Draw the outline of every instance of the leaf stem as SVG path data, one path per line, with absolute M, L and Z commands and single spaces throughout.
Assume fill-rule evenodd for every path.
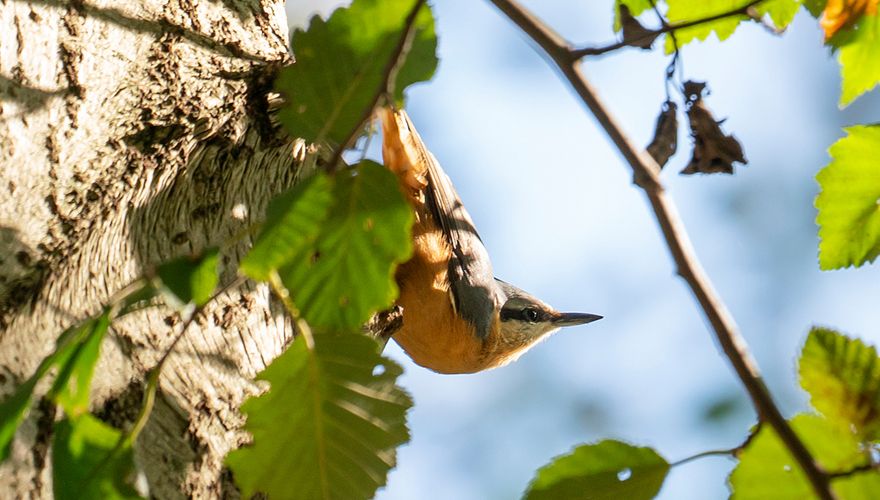
M 327 166 L 328 173 L 334 173 L 338 168 L 343 152 L 348 149 L 357 138 L 366 124 L 373 116 L 375 109 L 385 95 L 393 95 L 396 77 L 412 45 L 412 41 L 415 33 L 415 22 L 419 12 L 425 4 L 426 0 L 416 0 L 414 5 L 404 21 L 404 28 L 398 41 L 385 67 L 380 84 L 360 119 L 347 135 L 345 140 L 338 146 Z
M 240 285 L 245 281 L 245 277 L 238 277 L 218 290 L 202 305 L 192 310 L 185 318 L 178 333 L 157 363 L 147 374 L 147 382 L 143 397 L 142 406 L 130 429 L 121 436 L 117 445 L 109 456 L 113 455 L 125 446 L 132 444 L 144 427 L 152 411 L 159 386 L 159 376 L 165 363 L 197 316 L 201 314 L 208 305 L 231 289 Z
M 677 267 L 677 273 L 687 282 L 711 325 L 716 338 L 749 395 L 760 419 L 772 426 L 805 473 L 815 493 L 823 500 L 833 499 L 828 477 L 790 426 L 775 403 L 731 315 L 702 268 L 673 200 L 667 195 L 659 177 L 660 167 L 645 151 L 634 144 L 607 109 L 581 70 L 579 59 L 572 57 L 572 49 L 564 39 L 514 0 L 491 0 L 493 4 L 524 32 L 549 56 L 608 135 L 629 164 L 634 174 L 634 183 L 643 189 L 648 198 L 663 235 Z
M 877 464 L 869 462 L 868 463 L 858 466 L 852 468 L 845 471 L 841 471 L 829 472 L 829 477 L 833 479 L 842 478 L 851 476 L 855 474 L 877 470 L 878 468 Z
M 734 456 L 742 449 L 739 446 L 731 449 L 714 450 L 710 450 L 698 453 L 671 463 L 670 467 L 680 466 L 695 460 L 712 456 Z
M 268 282 L 273 292 L 281 301 L 285 309 L 295 323 L 297 332 L 301 333 L 303 336 L 309 351 L 314 351 L 315 342 L 313 333 L 307 322 L 302 318 L 299 310 L 290 298 L 289 292 L 283 283 L 277 270 L 273 270 L 270 275 Z
M 749 10 L 766 0 L 753 0 L 738 8 L 706 17 L 674 24 L 670 24 L 664 21 L 661 27 L 655 30 L 648 30 L 637 36 L 627 40 L 623 40 L 601 47 L 586 47 L 570 49 L 570 57 L 576 59 L 580 59 L 587 56 L 594 56 L 604 54 L 624 47 L 637 45 L 641 42 L 645 42 L 653 39 L 662 34 L 669 33 L 673 33 L 678 30 L 700 25 L 726 18 L 739 15 L 750 16 Z
M 313 396 L 312 401 L 314 415 L 321 415 L 322 411 L 321 397 L 317 394 L 321 387 L 320 382 L 321 378 L 315 352 L 315 344 L 314 335 L 307 321 L 302 318 L 298 309 L 290 298 L 289 291 L 285 287 L 276 269 L 270 274 L 269 283 L 275 295 L 281 300 L 284 307 L 296 325 L 296 331 L 302 335 L 309 353 L 308 362 L 308 370 L 309 382 L 313 389 Z M 316 418 L 315 425 L 315 433 L 318 444 L 317 448 L 320 484 L 322 492 L 321 498 L 330 498 L 330 488 L 326 463 L 325 434 L 325 429 L 321 418 Z

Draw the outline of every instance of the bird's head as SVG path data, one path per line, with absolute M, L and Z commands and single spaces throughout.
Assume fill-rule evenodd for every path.
M 499 327 L 488 353 L 492 366 L 500 366 L 515 360 L 537 342 L 547 337 L 562 327 L 586 324 L 603 318 L 597 314 L 581 313 L 559 312 L 539 299 L 518 288 L 500 280 L 495 281 L 503 293 L 504 301 L 498 315 Z

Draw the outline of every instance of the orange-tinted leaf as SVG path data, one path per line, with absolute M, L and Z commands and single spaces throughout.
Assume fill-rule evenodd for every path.
M 876 15 L 878 4 L 880 0 L 828 0 L 824 11 L 820 20 L 820 26 L 824 29 L 826 41 L 842 29 L 853 26 L 863 15 Z

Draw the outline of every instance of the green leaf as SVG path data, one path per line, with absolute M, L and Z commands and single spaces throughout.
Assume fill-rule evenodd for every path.
M 635 500 L 653 498 L 659 491 L 669 470 L 669 463 L 651 448 L 634 446 L 618 441 L 606 440 L 592 445 L 583 445 L 576 448 L 569 454 L 559 457 L 539 470 L 531 483 L 525 496 L 527 500 L 548 499 L 564 499 L 568 500 L 587 499 L 610 499 L 623 498 Z
M 719 14 L 733 11 L 747 3 L 745 0 L 668 0 L 667 20 L 672 24 L 679 24 L 689 21 L 703 19 Z M 713 31 L 721 42 L 733 34 L 740 22 L 749 18 L 741 15 L 735 15 L 686 28 L 675 30 L 676 43 L 681 47 L 694 40 L 706 40 Z M 674 47 L 671 36 L 666 36 L 666 53 L 674 52 Z
M 146 282 L 144 285 L 121 300 L 119 304 L 119 312 L 117 317 L 121 317 L 126 315 L 152 306 L 153 299 L 157 297 L 158 293 L 153 283 Z
M 179 309 L 190 303 L 200 306 L 204 305 L 211 298 L 219 280 L 218 272 L 219 252 L 217 248 L 212 248 L 197 256 L 185 256 L 174 259 L 163 264 L 157 269 L 157 274 L 161 280 L 166 297 L 170 294 L 172 304 Z
M 336 10 L 326 22 L 317 16 L 312 19 L 307 31 L 296 30 L 291 40 L 297 63 L 282 70 L 276 81 L 276 88 L 288 98 L 288 105 L 279 113 L 279 118 L 292 134 L 312 142 L 328 141 L 335 146 L 344 141 L 350 130 L 359 123 L 374 96 L 381 91 L 383 74 L 403 33 L 405 18 L 415 5 L 415 0 L 354 0 L 350 7 Z M 436 38 L 431 10 L 426 4 L 418 14 L 412 46 L 395 82 L 395 99 L 402 100 L 404 87 L 413 83 L 430 79 L 436 68 Z
M 840 478 L 833 480 L 832 487 L 838 498 L 842 500 L 875 500 L 880 497 L 880 475 L 875 471 L 856 473 L 850 476 Z
M 281 279 L 303 316 L 312 326 L 329 329 L 348 330 L 358 328 L 376 311 L 390 306 L 398 293 L 393 274 L 397 264 L 408 259 L 411 253 L 411 231 L 413 212 L 400 190 L 396 176 L 383 166 L 370 161 L 363 161 L 348 171 L 341 171 L 333 181 L 333 205 L 316 241 L 314 251 L 302 254 L 280 271 Z
M 91 380 L 99 357 L 101 344 L 109 328 L 110 322 L 110 312 L 108 308 L 101 316 L 87 321 L 75 331 L 76 333 L 69 348 L 70 355 L 63 354 L 55 363 L 59 368 L 56 378 L 47 396 L 63 406 L 66 413 L 71 416 L 77 416 L 88 411 Z
M 0 462 L 4 461 L 9 457 L 11 450 L 11 444 L 17 429 L 24 417 L 26 412 L 30 405 L 33 390 L 40 377 L 36 374 L 19 386 L 13 394 L 0 405 Z M 37 373 L 41 376 L 39 368 Z
M 761 16 L 768 14 L 776 29 L 785 29 L 793 20 L 801 6 L 802 0 L 770 0 L 760 3 L 755 7 L 757 11 Z
M 374 312 L 390 305 L 398 292 L 392 275 L 397 264 L 406 260 L 411 253 L 412 210 L 400 191 L 397 178 L 385 167 L 370 161 L 364 161 L 331 177 L 321 172 L 270 203 L 268 219 L 255 246 L 241 264 L 242 271 L 255 279 L 267 281 L 272 271 L 279 271 L 283 283 L 305 319 L 313 326 L 341 330 L 358 328 Z
M 880 81 L 880 15 L 864 15 L 839 51 L 839 60 L 841 67 L 842 92 L 839 104 L 841 108 L 847 106 L 859 96 L 875 87 Z
M 333 203 L 333 187 L 330 177 L 322 173 L 317 174 L 276 197 L 270 202 L 267 212 L 267 218 L 261 233 L 254 246 L 241 263 L 240 269 L 253 279 L 263 281 L 268 280 L 271 273 L 307 252 L 313 247 Z
M 803 4 L 813 17 L 818 18 L 821 16 L 826 6 L 827 0 L 803 0 Z
M 764 424 L 739 457 L 740 461 L 729 477 L 733 500 L 764 500 L 770 498 L 778 500 L 815 498 L 811 486 L 797 463 L 769 425 Z M 798 415 L 791 420 L 792 427 L 822 467 L 828 471 L 847 471 L 868 462 L 855 435 L 815 415 Z M 842 480 L 843 484 L 833 483 L 832 489 L 841 494 L 853 486 Z M 847 495 L 840 499 L 850 499 Z
M 849 338 L 832 330 L 821 328 L 812 328 L 800 356 L 799 371 L 801 385 L 810 394 L 813 407 L 834 423 L 846 429 L 852 429 L 860 436 L 868 440 L 880 439 L 880 360 L 874 347 L 865 345 L 861 340 Z
M 746 0 L 668 0 L 669 7 L 666 16 L 670 24 L 679 24 L 687 22 L 710 18 L 714 16 L 735 11 L 750 2 Z M 686 28 L 675 30 L 675 40 L 680 48 L 694 40 L 706 40 L 710 34 L 714 32 L 720 41 L 724 41 L 732 35 L 742 21 L 750 20 L 748 16 L 741 15 L 732 15 Z M 803 0 L 769 0 L 758 4 L 755 8 L 760 16 L 769 15 L 775 27 L 779 29 L 784 29 L 792 22 Z M 673 52 L 675 48 L 671 37 L 667 35 L 665 48 L 667 53 Z
M 226 460 L 245 499 L 260 490 L 274 500 L 289 499 L 337 499 L 354 500 L 371 498 L 379 487 L 385 484 L 388 472 L 396 463 L 395 449 L 410 439 L 405 420 L 406 410 L 413 405 L 410 397 L 394 382 L 403 371 L 397 364 L 379 355 L 375 341 L 363 335 L 349 333 L 340 335 L 320 334 L 315 336 L 315 351 L 308 350 L 302 335 L 257 378 L 271 382 L 269 392 L 245 402 L 241 410 L 247 415 L 246 429 L 253 435 L 253 444 L 230 453 Z
M 54 499 L 58 500 L 119 499 L 130 499 L 141 498 L 132 486 L 134 475 L 133 451 L 129 445 L 116 449 L 121 436 L 120 431 L 106 424 L 89 414 L 84 414 L 74 419 L 67 418 L 56 424 L 52 450 Z
M 819 228 L 819 264 L 821 269 L 829 270 L 872 262 L 880 253 L 880 184 L 880 125 L 847 127 L 848 136 L 837 141 L 829 150 L 832 161 L 816 175 L 821 190 L 814 203 L 818 210 L 817 221 Z
M 64 404 L 67 411 L 80 412 L 87 408 L 90 383 L 97 355 L 96 351 L 109 325 L 109 310 L 105 310 L 102 315 L 70 328 L 59 336 L 55 351 L 44 359 L 30 378 L 20 385 L 12 395 L 0 405 L 0 462 L 4 461 L 9 455 L 13 438 L 30 405 L 34 388 L 41 378 L 53 367 L 59 367 L 59 372 L 49 392 L 49 396 Z

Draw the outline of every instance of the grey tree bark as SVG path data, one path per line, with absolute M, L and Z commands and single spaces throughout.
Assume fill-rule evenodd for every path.
M 304 144 L 286 138 L 269 120 L 273 99 L 264 76 L 274 67 L 291 61 L 283 2 L 272 0 L 128 0 L 0 0 L 0 399 L 30 375 L 64 329 L 99 310 L 112 295 L 157 263 L 228 241 L 259 219 L 272 195 L 290 186 L 306 156 Z M 221 464 L 225 453 L 245 440 L 238 405 L 257 389 L 249 379 L 279 353 L 293 331 L 265 287 L 248 283 L 218 299 L 190 329 L 163 370 L 157 406 L 136 445 L 136 456 L 154 498 L 237 496 Z M 157 362 L 176 330 L 172 311 L 152 308 L 116 323 L 105 341 L 93 386 L 93 412 L 117 427 L 126 427 L 140 408 L 144 374 Z M 0 467 L 0 490 L 5 498 L 43 498 L 51 496 L 51 422 L 58 417 L 53 406 L 38 400 L 14 442 L 12 459 Z M 221 283 L 234 279 L 236 263 L 250 242 L 241 241 L 223 250 Z

